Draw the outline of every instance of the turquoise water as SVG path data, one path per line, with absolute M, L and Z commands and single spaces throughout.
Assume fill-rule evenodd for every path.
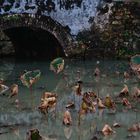
M 135 56 L 131 58 L 132 63 L 136 64 L 140 64 L 140 56 L 138 55 Z
M 0 69 L 0 73 L 1 77 L 5 79 L 5 84 L 9 86 L 16 82 L 19 86 L 19 93 L 18 98 L 21 104 L 17 108 L 14 102 L 16 98 L 10 99 L 6 96 L 0 96 L 0 130 L 3 134 L 0 135 L 0 140 L 11 140 L 11 138 L 14 140 L 26 140 L 26 134 L 29 129 L 35 128 L 39 129 L 41 135 L 47 140 L 91 140 L 94 135 L 97 135 L 97 131 L 100 131 L 103 127 L 105 123 L 109 123 L 111 125 L 115 122 L 121 123 L 122 127 L 118 128 L 113 128 L 117 133 L 110 136 L 106 136 L 98 135 L 99 138 L 103 140 L 126 140 L 129 133 L 127 130 L 133 123 L 140 122 L 140 113 L 133 110 L 126 110 L 123 106 L 119 105 L 116 114 L 111 115 L 109 109 L 101 110 L 97 110 L 95 113 L 88 114 L 80 119 L 80 126 L 78 126 L 78 117 L 79 97 L 75 97 L 76 103 L 76 109 L 71 110 L 73 125 L 69 127 L 63 126 L 62 121 L 63 117 L 63 113 L 65 110 L 65 106 L 69 100 L 70 101 L 74 99 L 72 87 L 79 78 L 83 81 L 83 85 L 82 92 L 89 91 L 94 91 L 99 94 L 100 97 L 105 97 L 108 93 L 114 98 L 120 91 L 123 87 L 124 83 L 128 85 L 130 92 L 132 92 L 134 87 L 137 86 L 139 87 L 139 80 L 134 75 L 130 76 L 130 79 L 124 79 L 123 74 L 124 71 L 129 71 L 129 62 L 125 61 L 105 60 L 98 61 L 96 60 L 89 61 L 69 60 L 65 60 L 65 68 L 63 72 L 58 75 L 49 70 L 49 62 L 37 61 L 25 61 L 5 60 L 5 59 L 0 61 L 1 64 Z M 46 116 L 40 113 L 37 108 L 40 102 L 40 99 L 44 91 L 49 91 L 54 92 L 58 94 L 58 101 L 56 111 L 56 118 L 53 113 L 50 113 Z M 41 69 L 42 74 L 39 80 L 33 87 L 32 93 L 30 93 L 30 90 L 24 86 L 19 79 L 20 74 L 25 70 L 30 70 Z M 99 67 L 101 72 L 101 77 L 97 78 L 93 75 L 95 67 Z M 140 138 L 139 133 L 133 133 L 134 137 L 132 138 L 135 140 L 139 140 Z M 120 71 L 120 76 L 116 75 L 116 71 Z M 139 112 L 139 103 L 137 103 L 137 108 Z

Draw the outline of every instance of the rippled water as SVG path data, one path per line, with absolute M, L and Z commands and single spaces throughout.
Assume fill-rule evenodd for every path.
M 27 131 L 32 128 L 37 128 L 44 137 L 48 140 L 63 140 L 67 139 L 74 140 L 89 140 L 99 131 L 103 128 L 104 124 L 108 122 L 111 126 L 114 122 L 118 122 L 122 124 L 122 128 L 115 128 L 116 133 L 110 136 L 104 137 L 101 134 L 99 137 L 104 140 L 125 140 L 127 135 L 129 134 L 127 130 L 133 123 L 140 121 L 140 112 L 134 112 L 133 110 L 125 111 L 125 108 L 120 105 L 116 114 L 112 115 L 110 114 L 108 109 L 103 110 L 97 110 L 97 112 L 92 114 L 88 114 L 82 118 L 80 126 L 78 126 L 78 113 L 77 109 L 79 106 L 79 97 L 75 97 L 76 103 L 77 106 L 75 110 L 71 110 L 73 122 L 73 125 L 70 127 L 66 127 L 62 125 L 62 118 L 66 103 L 73 99 L 73 95 L 72 86 L 79 78 L 84 82 L 82 90 L 85 91 L 94 91 L 99 94 L 100 97 L 105 97 L 108 93 L 113 97 L 119 93 L 122 88 L 124 83 L 128 85 L 130 92 L 132 92 L 134 87 L 139 85 L 138 80 L 135 76 L 131 76 L 129 80 L 125 80 L 123 77 L 123 71 L 129 71 L 129 64 L 127 61 L 103 60 L 97 65 L 97 60 L 87 61 L 70 60 L 66 60 L 65 70 L 64 68 L 65 78 L 62 73 L 58 75 L 49 70 L 49 62 L 36 62 L 22 61 L 20 62 L 8 60 L 1 60 L 0 73 L 6 81 L 5 80 L 5 84 L 9 86 L 14 83 L 19 84 L 19 93 L 18 98 L 20 102 L 20 106 L 17 108 L 14 102 L 16 98 L 10 99 L 6 96 L 0 96 L 0 132 L 6 132 L 0 135 L 0 140 L 11 140 L 11 138 L 14 140 L 25 140 Z M 56 118 L 50 112 L 47 117 L 39 113 L 37 108 L 40 102 L 40 99 L 44 91 L 52 91 L 58 93 L 58 102 L 56 112 Z M 29 89 L 22 85 L 19 79 L 19 76 L 24 69 L 29 70 L 40 69 L 42 73 L 40 80 L 33 86 L 32 95 L 29 90 Z M 94 70 L 98 66 L 102 72 L 100 78 L 95 78 L 93 74 Z M 140 139 L 140 135 L 136 132 L 135 135 L 134 140 Z M 120 77 L 115 74 L 116 70 L 121 72 Z M 137 107 L 139 111 L 139 104 L 138 104 Z

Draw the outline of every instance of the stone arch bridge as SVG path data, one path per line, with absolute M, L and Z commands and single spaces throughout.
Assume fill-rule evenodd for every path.
M 70 34 L 67 29 L 60 24 L 56 21 L 51 18 L 50 16 L 46 16 L 34 14 L 5 14 L 0 16 L 0 30 L 2 30 L 11 40 L 14 46 L 17 53 L 22 52 L 20 51 L 24 52 L 23 55 L 30 55 L 32 54 L 25 54 L 28 52 L 24 51 L 28 49 L 31 51 L 31 49 L 29 49 L 29 45 L 32 46 L 31 48 L 33 49 L 33 46 L 37 44 L 36 41 L 39 37 L 40 40 L 38 50 L 36 50 L 36 51 L 40 51 L 41 47 L 41 43 L 42 37 L 45 41 L 43 45 L 42 43 L 42 47 L 44 44 L 44 48 L 42 48 L 43 52 L 46 53 L 47 52 L 49 53 L 45 55 L 50 55 L 48 54 L 53 52 L 52 51 L 56 51 L 57 56 L 70 56 L 73 45 L 73 40 Z M 56 47 L 51 50 L 46 50 L 46 52 L 45 51 L 45 47 L 46 43 L 49 43 L 46 40 L 49 40 L 50 43 L 51 40 L 50 46 L 52 47 Z M 29 34 L 31 34 L 31 32 L 34 32 L 34 37 L 31 35 L 29 38 Z M 34 41 L 30 44 L 28 44 L 29 39 Z M 21 36 L 20 32 L 25 32 L 24 35 L 25 36 Z M 37 55 L 35 51 L 34 53 L 33 55 Z M 40 33 L 40 31 L 43 31 L 43 34 Z M 23 38 L 26 38 L 24 41 Z M 22 46 L 26 46 L 25 48 Z M 44 55 L 46 54 L 42 54 L 40 55 Z

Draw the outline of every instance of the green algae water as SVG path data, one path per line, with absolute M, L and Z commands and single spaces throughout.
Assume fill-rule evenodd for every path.
M 133 123 L 140 122 L 140 110 L 139 103 L 132 103 L 136 105 L 137 111 L 131 110 L 126 110 L 121 104 L 117 105 L 117 112 L 113 115 L 108 109 L 100 110 L 97 109 L 96 113 L 90 113 L 84 116 L 80 120 L 80 126 L 78 121 L 78 109 L 80 105 L 80 97 L 75 97 L 73 92 L 72 87 L 79 79 L 83 81 L 82 93 L 89 91 L 93 91 L 103 98 L 108 94 L 112 95 L 113 100 L 117 94 L 118 95 L 124 84 L 127 84 L 129 89 L 130 93 L 133 92 L 133 87 L 140 87 L 139 82 L 140 82 L 135 75 L 131 75 L 129 79 L 124 79 L 123 74 L 124 71 L 129 71 L 130 69 L 129 62 L 125 61 L 107 60 L 94 60 L 90 61 L 68 60 L 65 61 L 65 67 L 63 73 L 57 74 L 49 70 L 50 62 L 36 61 L 19 61 L 5 60 L 5 59 L 0 61 L 1 64 L 0 69 L 0 74 L 1 78 L 5 79 L 5 85 L 9 86 L 15 83 L 19 85 L 19 92 L 18 96 L 12 99 L 8 98 L 9 90 L 4 96 L 0 96 L 0 140 L 27 140 L 27 133 L 29 129 L 36 128 L 39 130 L 41 135 L 47 140 L 91 140 L 95 136 L 102 140 L 123 140 L 128 139 L 127 135 L 131 135 L 130 139 L 139 140 L 140 138 L 140 134 L 137 132 L 133 133 L 129 133 L 127 129 L 132 126 Z M 58 100 L 56 109 L 55 114 L 50 112 L 46 115 L 40 113 L 38 108 L 42 94 L 46 91 L 55 92 L 58 96 Z M 23 86 L 19 78 L 21 74 L 24 70 L 34 70 L 39 68 L 42 73 L 40 78 L 36 84 L 35 83 L 32 89 L 32 94 L 27 87 Z M 76 108 L 70 110 L 72 115 L 72 126 L 68 127 L 62 124 L 63 117 L 63 113 L 65 110 L 65 106 L 70 100 L 75 100 Z M 121 124 L 121 128 L 113 128 L 116 132 L 115 134 L 108 136 L 104 136 L 99 133 L 102 129 L 106 122 L 107 123 L 112 126 L 115 121 Z M 98 78 L 94 76 L 94 70 L 97 66 L 100 70 L 102 74 Z M 14 103 L 17 98 L 19 101 L 19 107 Z M 120 73 L 118 76 L 115 71 L 119 71 Z

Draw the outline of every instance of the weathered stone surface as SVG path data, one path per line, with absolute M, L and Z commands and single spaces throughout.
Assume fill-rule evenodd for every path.
M 78 35 L 74 36 L 74 37 L 70 35 L 71 31 L 75 26 L 70 27 L 68 24 L 63 26 L 51 18 L 54 14 L 55 15 L 53 18 L 58 14 L 58 5 L 60 6 L 59 8 L 61 12 L 63 12 L 71 10 L 71 11 L 77 8 L 77 14 L 81 16 L 78 10 L 82 10 L 87 9 L 86 5 L 84 0 L 75 1 L 75 0 L 70 1 L 62 0 L 58 1 L 58 4 L 57 6 L 55 1 L 49 0 L 43 1 L 45 0 L 33 0 L 32 3 L 26 1 L 25 7 L 23 7 L 24 10 L 19 14 L 14 14 L 13 15 L 13 10 L 11 14 L 9 9 L 7 16 L 5 11 L 0 18 L 0 27 L 2 30 L 15 27 L 21 27 L 25 24 L 25 27 L 35 27 L 40 28 L 49 32 L 54 35 L 63 47 L 65 52 L 66 56 L 91 57 L 91 56 L 108 57 L 118 57 L 116 58 L 125 57 L 129 57 L 134 54 L 140 52 L 140 13 L 140 3 L 136 2 L 123 1 L 105 0 L 101 0 L 98 6 L 98 12 L 96 16 L 87 14 L 89 24 L 92 25 L 90 29 L 84 28 L 83 19 L 77 25 L 79 29 L 79 26 L 83 26 L 81 31 Z M 3 4 L 4 1 L 0 3 L 2 9 L 15 4 L 15 0 L 11 0 L 9 4 Z M 25 14 L 25 12 L 32 12 L 37 14 Z M 82 43 L 83 44 L 88 47 L 82 48 Z M 76 15 L 75 20 L 69 21 L 73 23 L 76 21 Z M 36 9 L 36 11 L 28 11 L 32 9 Z M 17 0 L 16 4 L 18 7 L 19 2 Z M 83 13 L 83 18 L 85 17 L 86 13 Z M 64 21 L 67 17 L 63 15 Z M 17 8 L 15 8 L 15 10 L 20 10 Z M 4 51 L 8 50 L 6 47 Z M 16 13 L 20 11 L 14 11 Z M 92 1 L 87 1 L 90 3 Z M 50 16 L 45 16 L 48 14 Z M 56 19 L 58 20 L 58 15 Z
M 88 22 L 90 17 L 91 17 L 95 16 L 96 12 L 96 7 L 97 7 L 100 0 L 2 0 L 2 3 L 0 0 L 0 14 L 13 14 L 30 13 L 40 15 L 44 15 L 49 16 L 54 20 L 65 26 L 69 26 L 71 30 L 71 34 L 75 35 L 80 31 L 78 30 L 82 30 L 85 28 L 89 28 L 91 24 Z
M 0 32 L 0 56 L 2 56 L 13 55 L 15 51 L 12 45 L 12 43 L 6 35 L 1 31 Z
M 139 46 L 140 44 L 140 15 L 136 12 L 140 9 L 140 5 L 138 3 L 134 2 L 129 3 L 119 2 L 115 2 L 111 8 L 111 12 L 108 16 L 108 22 L 99 22 L 93 23 L 93 25 L 90 30 L 83 32 L 79 33 L 77 37 L 78 41 L 82 41 L 88 45 L 91 50 L 93 55 L 98 56 L 95 54 L 99 54 L 99 56 L 106 57 L 129 58 L 130 56 L 140 52 Z M 100 16 L 100 15 L 101 14 L 97 15 Z

